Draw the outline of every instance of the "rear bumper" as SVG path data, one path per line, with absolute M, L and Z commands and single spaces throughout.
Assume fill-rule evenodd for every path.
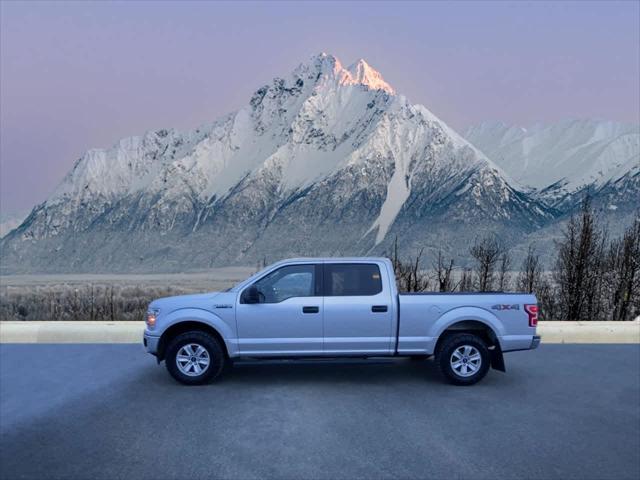
M 528 350 L 537 348 L 539 346 L 541 337 L 537 335 L 508 335 L 500 337 L 499 338 L 500 345 L 502 352 L 506 352 Z

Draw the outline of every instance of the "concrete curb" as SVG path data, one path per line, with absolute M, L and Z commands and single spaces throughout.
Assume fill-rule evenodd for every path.
M 640 320 L 625 322 L 552 322 L 539 322 L 538 333 L 542 338 L 542 343 L 619 343 L 636 344 L 640 343 Z
M 145 324 L 141 321 L 127 322 L 61 322 L 26 322 L 0 321 L 0 343 L 141 343 Z M 542 343 L 617 343 L 640 344 L 640 319 L 629 322 L 540 322 L 538 328 L 538 334 L 542 336 Z
M 144 321 L 95 322 L 87 321 L 33 322 L 27 321 L 23 322 L 3 321 L 0 325 L 0 343 L 141 343 L 145 325 Z

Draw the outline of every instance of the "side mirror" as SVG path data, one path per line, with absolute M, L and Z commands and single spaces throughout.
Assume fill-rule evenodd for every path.
M 248 304 L 253 304 L 260 303 L 260 293 L 258 289 L 255 285 L 251 285 L 248 289 L 245 290 L 243 295 L 244 299 L 244 302 Z

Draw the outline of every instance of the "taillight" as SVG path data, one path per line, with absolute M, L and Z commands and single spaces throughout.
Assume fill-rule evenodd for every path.
M 537 326 L 539 310 L 537 305 L 535 304 L 531 304 L 527 305 L 524 305 L 524 309 L 528 315 L 529 321 L 529 326 L 531 327 L 535 327 Z

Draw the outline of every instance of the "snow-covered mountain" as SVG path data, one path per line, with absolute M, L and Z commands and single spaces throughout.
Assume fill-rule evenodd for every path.
M 501 167 L 517 182 L 534 190 L 537 197 L 558 208 L 569 209 L 586 193 L 606 201 L 608 208 L 615 209 L 623 205 L 640 204 L 640 125 L 627 124 L 596 120 L 571 120 L 548 125 L 538 125 L 528 128 L 507 125 L 503 123 L 485 123 L 469 128 L 465 133 L 465 138 L 481 150 Z
M 470 238 L 485 230 L 497 231 L 507 240 L 516 241 L 553 218 L 554 211 L 515 187 L 505 173 L 484 155 L 421 105 L 414 105 L 398 93 L 363 59 L 346 68 L 332 55 L 320 54 L 299 65 L 292 73 L 258 89 L 244 108 L 186 134 L 166 129 L 122 140 L 111 148 L 90 150 L 82 156 L 49 199 L 34 209 L 23 224 L 2 240 L 3 271 L 176 271 L 207 268 L 215 265 L 250 264 L 266 256 L 270 260 L 293 255 L 323 255 L 384 253 L 397 235 L 404 249 L 422 248 L 466 251 Z

